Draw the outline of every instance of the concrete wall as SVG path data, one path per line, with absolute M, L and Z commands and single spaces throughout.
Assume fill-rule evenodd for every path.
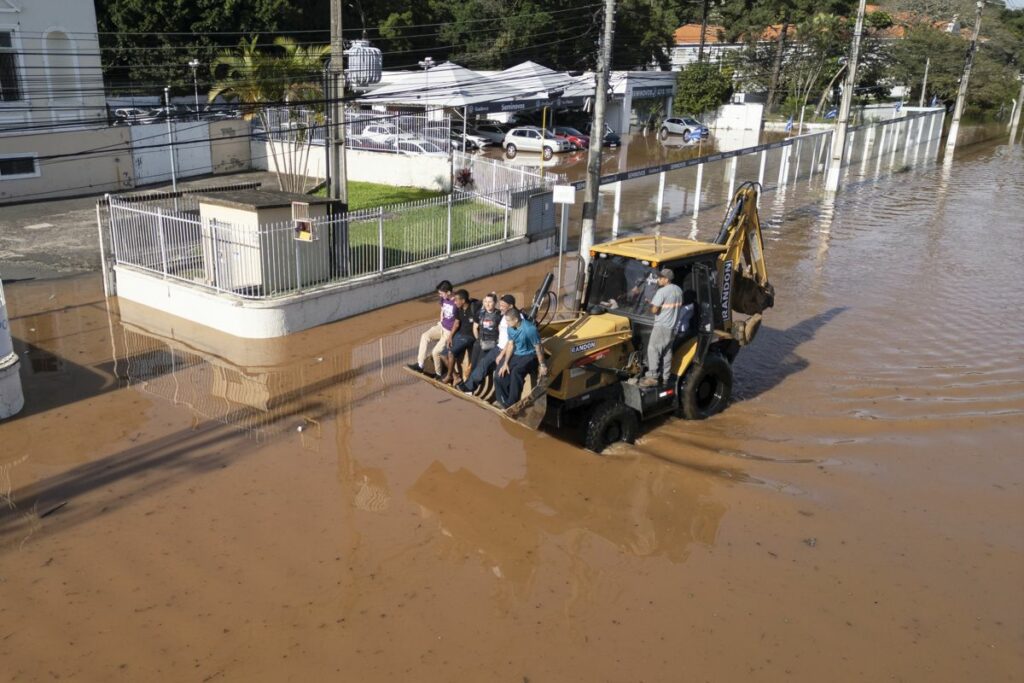
M 279 299 L 255 301 L 214 294 L 184 283 L 167 280 L 123 266 L 115 267 L 117 296 L 121 299 L 138 303 L 237 337 L 253 339 L 283 336 L 420 296 L 431 291 L 440 279 L 465 282 L 551 256 L 557 247 L 554 235 L 550 234 L 532 242 L 523 237 L 498 246 L 487 246 L 435 263 L 415 266 L 339 286 L 316 289 Z
M 239 172 L 249 169 L 252 165 L 252 156 L 249 136 L 250 132 L 250 123 L 243 120 L 212 121 L 209 125 L 210 153 L 212 170 L 214 174 Z
M 139 126 L 96 127 L 29 134 L 0 136 L 0 156 L 33 155 L 37 160 L 37 174 L 30 177 L 0 178 L 0 203 L 122 191 L 135 187 L 170 180 L 170 161 L 167 149 L 167 124 L 150 124 Z M 184 122 L 175 124 L 177 177 L 182 178 L 213 173 L 229 173 L 247 170 L 252 166 L 248 122 L 239 119 L 213 122 Z M 94 155 L 64 156 L 78 152 L 97 149 L 103 152 Z M 58 160 L 45 157 L 62 155 Z
M 0 137 L 0 154 L 7 155 L 31 154 L 37 157 L 38 176 L 19 178 L 0 178 L 0 203 L 96 193 L 124 191 L 136 185 L 132 159 L 129 128 L 124 127 L 107 128 Z M 43 158 L 53 155 L 63 155 L 94 149 L 105 150 L 99 154 L 51 159 Z
M 448 186 L 450 170 L 448 158 L 439 156 L 397 154 L 347 149 L 347 180 L 438 190 L 445 190 Z M 270 147 L 271 143 L 277 156 L 296 153 L 296 146 L 290 143 L 265 141 L 253 139 L 251 156 L 253 168 L 276 171 L 277 166 Z M 305 160 L 297 159 L 298 166 L 305 169 L 307 177 L 321 179 L 325 178 L 326 152 L 324 146 L 310 145 L 308 155 L 302 150 Z M 287 163 L 281 162 L 281 166 L 287 167 Z

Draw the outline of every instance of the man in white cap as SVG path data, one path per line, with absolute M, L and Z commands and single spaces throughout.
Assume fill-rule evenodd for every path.
M 683 300 L 682 289 L 673 283 L 674 272 L 666 267 L 659 272 L 658 281 L 659 288 L 651 301 L 650 311 L 656 316 L 647 351 L 647 374 L 640 382 L 640 386 L 648 387 L 667 384 L 671 371 L 672 348 Z

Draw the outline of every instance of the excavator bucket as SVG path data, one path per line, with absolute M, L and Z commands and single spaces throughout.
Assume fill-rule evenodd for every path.
M 472 402 L 505 418 L 534 430 L 538 429 L 545 415 L 547 404 L 547 392 L 548 382 L 547 378 L 543 378 L 518 402 L 506 409 L 502 409 L 479 396 L 465 394 L 454 387 L 410 368 L 406 367 L 405 371 L 414 376 L 448 392 L 456 397 Z

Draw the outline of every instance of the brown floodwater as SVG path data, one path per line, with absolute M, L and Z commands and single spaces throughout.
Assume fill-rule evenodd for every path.
M 1024 253 L 1024 155 L 1020 147 L 986 146 L 964 150 L 951 167 L 930 165 L 879 175 L 872 164 L 851 171 L 846 191 L 830 206 L 810 182 L 766 194 L 761 202 L 770 272 L 779 297 L 756 342 L 737 359 L 735 400 L 724 413 L 704 422 L 659 421 L 632 446 L 618 445 L 601 458 L 547 432 L 529 432 L 400 372 L 436 304 L 425 298 L 275 341 L 239 341 L 103 296 L 97 276 L 8 285 L 8 303 L 27 402 L 23 414 L 0 424 L 0 660 L 6 680 L 373 681 L 1021 681 L 1024 676 L 1024 322 L 1018 311 Z M 532 292 L 551 260 L 469 284 L 471 290 Z M 712 237 L 722 212 L 717 207 L 664 226 L 671 233 Z

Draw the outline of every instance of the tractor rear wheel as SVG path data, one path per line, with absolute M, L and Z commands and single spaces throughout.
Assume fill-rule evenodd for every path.
M 719 354 L 712 352 L 707 355 L 702 365 L 696 365 L 680 379 L 677 392 L 680 397 L 680 412 L 684 418 L 694 420 L 705 419 L 723 410 L 730 400 L 733 381 L 733 375 L 730 363 Z
M 619 401 L 607 401 L 596 406 L 589 415 L 584 425 L 583 439 L 585 448 L 599 454 L 610 444 L 620 441 L 632 444 L 635 440 L 639 429 L 639 422 L 636 412 Z

